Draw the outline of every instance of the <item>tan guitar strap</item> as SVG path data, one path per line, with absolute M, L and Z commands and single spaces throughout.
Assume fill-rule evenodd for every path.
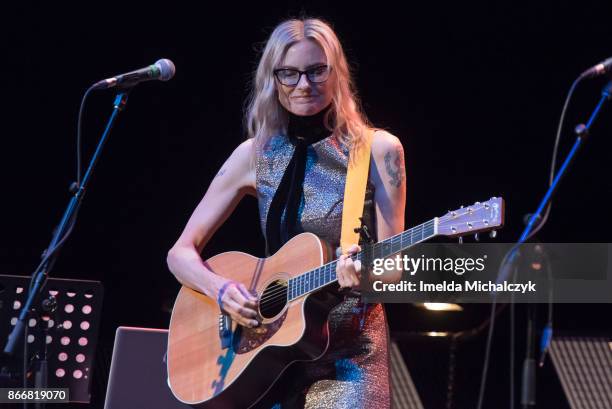
M 360 218 L 363 214 L 366 187 L 368 178 L 370 161 L 371 145 L 375 130 L 369 128 L 364 131 L 365 135 L 365 140 L 361 148 L 357 150 L 355 158 L 349 158 L 346 177 L 341 229 L 340 246 L 344 255 L 351 245 L 359 243 L 360 235 L 354 230 L 361 226 Z

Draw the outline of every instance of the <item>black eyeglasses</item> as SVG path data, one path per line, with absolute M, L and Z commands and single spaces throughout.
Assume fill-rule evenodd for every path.
M 325 82 L 329 77 L 331 69 L 328 65 L 321 65 L 309 69 L 305 71 L 301 71 L 296 69 L 282 68 L 274 70 L 274 74 L 281 84 L 287 86 L 296 86 L 299 82 L 303 74 L 305 74 L 309 82 L 316 84 Z

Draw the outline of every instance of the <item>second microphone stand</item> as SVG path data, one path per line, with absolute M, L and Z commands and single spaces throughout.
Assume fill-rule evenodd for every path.
M 518 260 L 519 254 L 519 248 L 529 237 L 541 217 L 542 212 L 549 203 L 559 184 L 576 155 L 579 149 L 588 136 L 591 127 L 598 116 L 605 102 L 611 98 L 612 92 L 612 80 L 604 86 L 599 101 L 586 124 L 579 124 L 575 129 L 576 139 L 570 151 L 554 178 L 549 188 L 542 199 L 535 213 L 532 214 L 525 228 L 515 246 L 511 249 L 506 262 L 506 268 L 502 267 L 498 282 L 504 280 Z M 536 342 L 535 319 L 535 306 L 531 302 L 528 306 L 527 337 L 527 354 L 523 366 L 521 400 L 521 408 L 533 408 L 536 403 L 535 387 L 536 383 L 536 362 L 534 353 Z M 545 344 L 544 348 L 549 347 Z M 550 336 L 547 341 L 550 342 Z

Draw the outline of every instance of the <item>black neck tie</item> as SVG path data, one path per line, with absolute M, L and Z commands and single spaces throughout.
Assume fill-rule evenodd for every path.
M 328 108 L 312 116 L 298 116 L 289 113 L 289 124 L 287 133 L 290 141 L 294 146 L 294 153 L 288 164 L 270 205 L 266 222 L 266 239 L 268 255 L 275 253 L 287 241 L 298 233 L 296 226 L 298 222 L 298 214 L 303 195 L 303 184 L 306 170 L 308 146 L 329 136 L 331 132 L 324 126 L 324 119 Z

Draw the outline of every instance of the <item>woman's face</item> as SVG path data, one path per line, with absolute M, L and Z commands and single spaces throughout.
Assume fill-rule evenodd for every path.
M 301 75 L 298 83 L 293 86 L 283 85 L 279 80 L 280 75 L 291 75 L 291 72 L 277 72 L 276 79 L 279 100 L 282 106 L 290 112 L 296 115 L 303 116 L 313 115 L 321 111 L 330 104 L 332 99 L 331 72 L 326 81 L 320 82 L 315 78 L 324 78 L 328 75 L 321 72 L 327 64 L 327 60 L 324 51 L 314 40 L 302 39 L 289 47 L 279 68 L 303 71 L 312 70 L 311 75 L 317 83 L 311 82 L 306 74 Z

